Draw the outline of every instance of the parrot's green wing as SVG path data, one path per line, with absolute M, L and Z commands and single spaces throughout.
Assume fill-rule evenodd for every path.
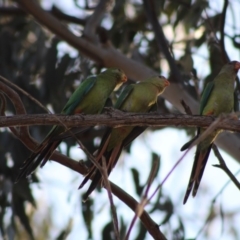
M 79 104 L 83 99 L 89 92 L 93 87 L 95 84 L 97 80 L 97 77 L 95 76 L 91 76 L 84 80 L 81 84 L 75 91 L 71 96 L 66 104 L 62 110 L 62 113 L 67 114 L 72 114 Z M 46 137 L 48 140 L 52 138 L 53 138 L 52 141 L 56 141 L 58 139 L 64 139 L 64 136 L 61 136 L 54 138 L 54 135 L 56 135 L 56 137 L 59 130 L 61 132 L 60 128 L 56 124 L 50 131 Z M 72 135 L 74 134 L 69 134 Z
M 133 90 L 134 88 L 132 84 L 128 85 L 127 88 L 126 86 L 116 102 L 114 107 L 117 109 L 121 109 L 121 107 L 126 100 L 129 96 Z
M 134 88 L 132 84 L 131 84 L 127 86 L 126 86 L 123 91 L 120 95 L 114 107 L 117 109 L 120 109 L 123 104 L 129 96 L 133 90 L 133 88 Z M 99 147 L 99 149 L 103 149 L 102 148 L 105 143 L 105 142 L 109 136 L 110 133 L 111 135 L 112 128 L 110 127 L 108 127 L 105 132 L 105 133 L 102 138 L 101 143 Z
M 76 108 L 80 102 L 81 102 L 88 92 L 92 89 L 95 84 L 97 80 L 97 76 L 91 76 L 86 79 L 86 80 L 81 83 L 80 87 L 74 92 L 64 107 L 62 111 L 62 113 L 69 114 L 73 113 Z
M 212 81 L 208 83 L 204 90 L 201 98 L 200 107 L 200 114 L 202 115 L 203 110 L 207 103 L 211 93 L 214 87 L 214 82 Z
M 203 110 L 207 103 L 212 91 L 214 87 L 214 82 L 212 81 L 208 83 L 205 88 L 202 94 L 201 100 L 200 103 L 200 114 L 202 115 Z M 197 131 L 197 133 L 195 137 L 188 142 L 184 144 L 180 150 L 181 151 L 183 151 L 189 148 L 192 143 L 199 137 L 200 132 L 200 128 L 198 128 Z

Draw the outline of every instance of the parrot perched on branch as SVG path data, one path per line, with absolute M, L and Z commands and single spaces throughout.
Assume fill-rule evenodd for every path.
M 218 74 L 213 81 L 209 82 L 203 92 L 200 103 L 200 115 L 217 117 L 223 114 L 227 114 L 231 113 L 234 109 L 234 84 L 238 71 L 240 68 L 240 62 L 235 61 L 231 61 L 223 66 Z M 215 130 L 201 141 L 197 146 L 196 152 L 191 174 L 186 192 L 183 203 L 186 203 L 190 193 L 192 190 L 192 196 L 195 197 L 200 184 L 201 179 L 203 175 L 206 164 L 214 141 L 218 135 L 222 130 Z M 203 128 L 198 128 L 196 136 L 191 140 L 184 145 L 180 150 L 183 151 L 190 147 L 193 142 L 207 129 Z
M 119 97 L 115 105 L 115 108 L 123 111 L 140 113 L 144 112 L 148 112 L 157 101 L 158 96 L 163 93 L 166 87 L 170 84 L 168 80 L 161 76 L 155 76 L 136 84 L 131 84 L 125 88 Z M 139 127 L 125 126 L 123 127 L 109 128 L 102 140 L 99 148 L 96 155 L 96 160 L 102 167 L 102 157 L 104 157 L 106 161 L 107 171 L 109 176 L 111 171 L 116 164 L 123 148 L 127 145 L 145 130 L 145 127 Z M 82 188 L 89 179 L 92 179 L 90 186 L 85 195 L 86 199 L 96 187 L 101 180 L 102 182 L 102 176 L 100 171 L 93 165 L 90 169 L 87 175 L 86 175 L 79 188 Z
M 104 107 L 105 103 L 112 92 L 114 90 L 118 89 L 123 83 L 127 81 L 127 77 L 123 71 L 119 69 L 114 68 L 110 68 L 96 76 L 91 76 L 84 80 L 74 92 L 64 107 L 61 113 L 68 115 L 81 114 L 81 113 L 88 114 L 96 114 L 100 113 Z M 41 167 L 44 166 L 47 161 L 51 156 L 54 151 L 61 142 L 62 138 L 60 137 L 68 130 L 63 126 L 59 126 L 55 125 L 50 131 L 44 140 L 23 164 L 21 168 L 18 176 L 17 181 L 22 177 L 30 175 L 37 167 L 41 162 Z M 84 127 L 83 131 L 87 129 Z

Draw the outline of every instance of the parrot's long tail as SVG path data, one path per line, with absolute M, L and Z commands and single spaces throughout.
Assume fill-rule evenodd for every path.
M 184 151 L 189 148 L 192 144 L 198 137 L 198 135 L 195 136 L 195 137 L 188 142 L 184 144 L 180 150 L 180 151 Z
M 196 195 L 201 181 L 204 171 L 212 146 L 212 144 L 206 149 L 201 151 L 198 149 L 197 149 L 192 170 L 189 181 L 188 185 L 184 198 L 183 204 L 185 204 L 192 190 L 192 195 L 194 198 Z M 193 192 L 192 189 L 192 187 L 193 188 Z
M 125 138 L 123 142 L 122 142 L 113 149 L 112 150 L 107 152 L 106 149 L 108 145 L 109 139 L 110 141 L 111 128 L 108 129 L 103 137 L 102 141 L 97 154 L 96 161 L 98 161 L 101 167 L 103 167 L 103 158 L 105 159 L 107 168 L 107 174 L 109 175 L 116 164 L 122 151 L 123 147 L 125 147 L 143 132 L 146 128 L 147 127 L 135 127 L 129 135 Z M 88 200 L 87 199 L 92 192 L 98 185 L 98 184 L 103 182 L 103 178 L 101 173 L 97 168 L 95 165 L 93 165 L 83 180 L 79 187 L 80 188 L 81 188 L 87 183 L 90 178 L 92 181 L 86 193 L 85 192 L 84 200 Z
M 100 183 L 104 184 L 103 178 L 102 174 L 100 170 L 98 170 L 96 166 L 92 166 L 92 167 L 87 175 L 86 175 L 79 188 L 82 188 L 90 178 L 92 181 L 87 191 L 84 195 L 84 199 L 82 200 L 87 200 L 87 199 L 89 196 L 98 185 Z M 105 153 L 99 161 L 98 161 L 101 167 L 103 167 L 103 158 L 104 158 L 106 162 L 107 172 L 108 177 L 116 164 L 121 153 L 122 151 L 123 145 L 122 143 L 109 152 Z
M 26 159 L 20 169 L 20 171 L 17 177 L 15 182 L 17 182 L 22 178 L 29 176 L 39 165 L 42 167 L 44 166 L 53 153 L 54 151 L 61 142 L 61 140 L 57 141 L 55 141 L 48 143 L 42 143 L 35 152 L 31 154 L 29 158 Z

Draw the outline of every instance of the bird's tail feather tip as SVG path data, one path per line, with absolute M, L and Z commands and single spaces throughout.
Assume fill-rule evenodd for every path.
M 88 201 L 89 197 L 90 196 L 86 196 L 85 193 L 82 198 L 82 202 L 84 203 Z
M 17 176 L 14 182 L 14 184 L 18 183 L 20 179 L 18 176 Z
M 26 173 L 24 173 L 26 172 L 21 169 L 16 178 L 14 182 L 15 183 L 17 183 L 22 179 L 26 177 L 27 177 Z
M 186 203 L 192 190 L 193 184 L 194 182 L 195 181 L 191 180 L 190 181 L 187 188 L 184 198 L 183 203 L 184 205 Z
M 194 198 L 197 194 L 199 186 L 199 183 L 195 183 L 194 189 L 193 190 L 192 195 Z
M 186 204 L 187 201 L 189 196 L 189 193 L 185 195 L 183 202 L 183 204 Z
M 78 189 L 80 189 L 86 184 L 89 179 L 89 177 L 87 174 L 79 186 Z

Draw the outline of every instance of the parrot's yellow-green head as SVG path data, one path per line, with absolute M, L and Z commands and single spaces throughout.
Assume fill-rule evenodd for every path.
M 159 91 L 159 94 L 158 95 L 162 94 L 166 87 L 170 85 L 170 82 L 163 76 L 154 76 L 150 78 L 145 81 L 149 82 L 153 83 L 152 84 L 156 86 Z
M 125 73 L 124 74 L 123 70 L 116 68 L 108 68 L 108 69 L 102 72 L 101 75 L 104 78 L 109 80 L 114 79 L 115 83 L 115 86 L 114 91 L 118 89 L 121 85 L 127 81 L 127 77 Z
M 124 74 L 123 70 L 119 69 L 113 69 L 113 73 L 117 75 L 116 76 L 117 83 L 115 88 L 114 91 L 118 90 L 121 85 L 127 81 L 127 77 L 125 73 Z
M 240 62 L 236 61 L 232 61 L 228 63 L 223 66 L 220 72 L 221 73 L 225 72 L 229 72 L 233 74 L 234 75 L 236 75 L 237 74 L 239 69 L 240 69 Z

